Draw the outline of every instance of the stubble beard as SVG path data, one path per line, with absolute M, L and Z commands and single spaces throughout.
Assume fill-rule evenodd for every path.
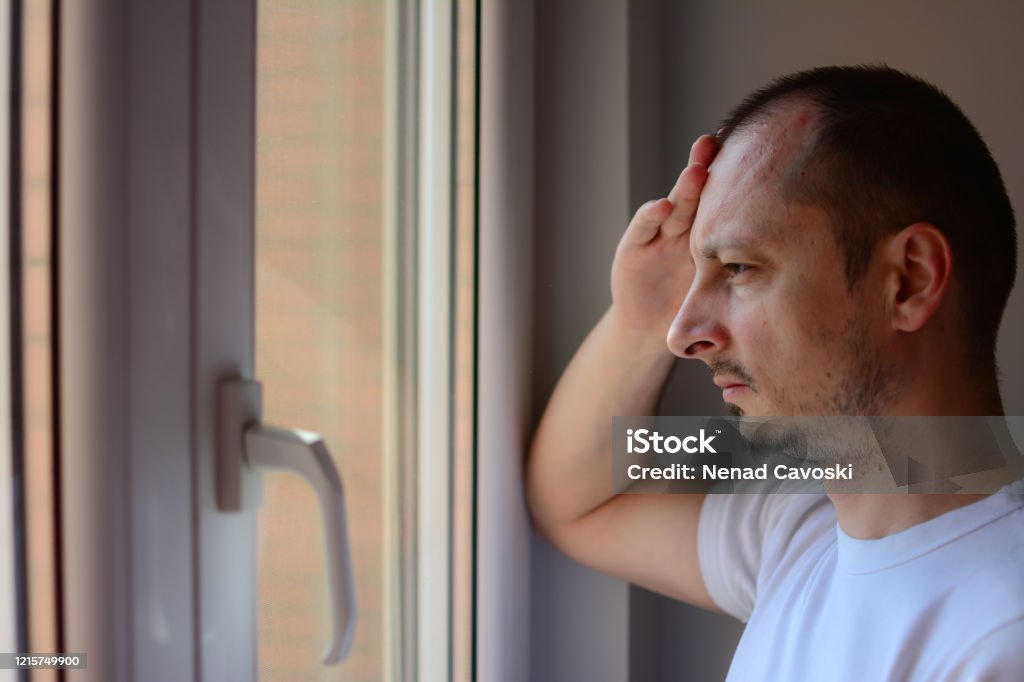
M 774 402 L 784 409 L 770 410 L 768 414 L 791 415 L 798 417 L 832 416 L 845 418 L 840 420 L 796 420 L 804 426 L 793 426 L 795 433 L 784 439 L 799 445 L 792 454 L 800 459 L 817 464 L 853 464 L 863 469 L 873 469 L 884 464 L 869 417 L 884 415 L 896 397 L 900 370 L 883 360 L 884 356 L 862 315 L 855 314 L 844 324 L 842 332 L 833 345 L 837 349 L 838 361 L 830 367 L 839 377 L 831 395 L 822 400 L 792 402 L 790 390 L 783 390 Z M 726 402 L 726 408 L 731 416 L 744 417 L 747 413 L 736 404 Z

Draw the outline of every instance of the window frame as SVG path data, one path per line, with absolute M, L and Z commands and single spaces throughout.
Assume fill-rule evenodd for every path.
M 69 650 L 88 652 L 91 674 L 110 680 L 253 679 L 258 675 L 255 510 L 222 514 L 215 501 L 216 385 L 221 378 L 254 378 L 255 114 L 255 4 L 80 0 L 56 5 L 60 8 L 58 215 L 58 356 L 62 481 L 62 550 L 66 595 L 62 635 Z M 452 413 L 448 393 L 451 385 L 452 185 L 453 0 L 427 3 L 394 0 L 398 31 L 414 33 L 420 68 L 394 88 L 420 97 L 394 123 L 416 125 L 416 151 L 396 150 L 404 169 L 394 181 L 396 195 L 414 201 L 391 217 L 415 231 L 400 256 L 416 267 L 419 286 L 401 283 L 395 296 L 415 296 L 402 303 L 417 326 L 415 403 L 403 413 L 399 430 L 412 427 L 415 437 L 398 437 L 394 448 L 415 447 L 417 535 L 415 659 L 395 679 L 452 679 L 454 657 L 465 655 L 467 642 L 452 642 Z M 155 612 L 165 625 L 151 628 Z

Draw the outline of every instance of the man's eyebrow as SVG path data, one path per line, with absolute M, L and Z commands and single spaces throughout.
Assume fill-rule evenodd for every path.
M 721 251 L 745 251 L 758 250 L 772 242 L 771 237 L 764 234 L 759 234 L 756 239 L 749 236 L 735 236 L 722 239 L 712 239 L 702 244 L 699 250 L 699 254 L 702 258 L 710 260 L 717 258 Z

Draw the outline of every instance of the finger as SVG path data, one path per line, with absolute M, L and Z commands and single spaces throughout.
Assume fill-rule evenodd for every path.
M 688 161 L 688 165 L 695 163 L 700 163 L 705 166 L 709 166 L 717 153 L 719 145 L 716 137 L 711 135 L 701 135 L 694 143 L 691 147 Z
M 669 196 L 673 204 L 673 209 L 661 224 L 660 231 L 668 237 L 677 237 L 688 231 L 692 226 L 693 220 L 696 213 L 700 195 L 708 176 L 707 167 L 701 163 L 694 162 L 681 173 Z
M 645 244 L 657 235 L 661 224 L 672 211 L 672 203 L 667 199 L 663 198 L 647 202 L 638 209 L 626 230 L 623 239 L 623 243 L 638 244 Z

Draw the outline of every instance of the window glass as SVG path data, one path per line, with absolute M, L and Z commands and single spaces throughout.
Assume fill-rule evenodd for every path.
M 257 118 L 257 376 L 263 383 L 265 422 L 318 431 L 331 450 L 344 482 L 358 606 L 358 624 L 352 653 L 342 665 L 325 669 L 320 656 L 330 625 L 318 501 L 307 483 L 290 474 L 265 474 L 263 502 L 259 516 L 259 651 L 262 680 L 324 679 L 377 681 L 390 678 L 389 659 L 398 640 L 392 636 L 401 607 L 398 588 L 400 560 L 394 539 L 399 527 L 394 500 L 400 465 L 385 449 L 387 363 L 384 353 L 388 311 L 385 299 L 387 243 L 384 207 L 386 128 L 387 3 L 377 0 L 318 1 L 260 0 L 258 5 Z

